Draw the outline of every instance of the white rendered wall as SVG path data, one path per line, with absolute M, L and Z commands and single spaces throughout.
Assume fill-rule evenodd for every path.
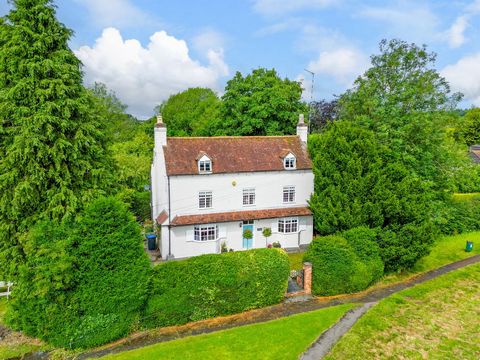
M 211 241 L 194 241 L 192 236 L 193 230 L 193 226 L 171 227 L 171 252 L 175 258 L 182 258 L 212 253 L 220 253 L 221 245 L 225 241 L 227 248 L 239 251 L 243 250 L 243 232 L 241 222 L 230 222 L 226 223 L 218 223 L 220 239 Z M 303 216 L 298 217 L 299 223 L 299 232 L 287 234 L 278 233 L 277 229 L 278 219 L 266 219 L 254 221 L 253 242 L 252 248 L 265 248 L 267 245 L 277 241 L 281 243 L 282 248 L 295 248 L 299 245 L 309 244 L 312 240 L 313 234 L 313 221 L 311 216 Z M 261 231 L 264 227 L 270 227 L 272 230 L 272 235 L 266 240 Z M 162 241 L 162 258 L 165 258 L 168 253 L 168 241 Z M 168 234 L 168 229 L 164 227 L 164 232 Z
M 307 206 L 307 202 L 313 192 L 313 174 L 311 170 L 296 170 L 286 171 L 259 172 L 226 174 L 192 175 L 170 176 L 170 185 L 172 213 L 171 218 L 182 215 L 192 215 L 208 213 L 215 213 L 233 211 L 268 209 L 290 207 Z M 199 191 L 212 191 L 213 199 L 213 207 L 208 209 L 198 209 L 198 195 Z M 295 185 L 295 203 L 283 204 L 283 186 Z M 243 205 L 243 191 L 247 188 L 255 188 L 255 205 Z

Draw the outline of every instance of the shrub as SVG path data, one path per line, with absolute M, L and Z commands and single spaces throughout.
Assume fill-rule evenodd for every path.
M 146 301 L 147 295 L 147 284 L 149 277 L 150 265 L 143 248 L 143 241 L 139 226 L 124 204 L 114 198 L 101 198 L 91 203 L 85 210 L 83 216 L 79 219 L 75 238 L 74 255 L 77 265 L 77 272 L 78 284 L 75 290 L 75 299 L 83 315 L 88 316 L 85 321 L 91 326 L 101 329 L 109 321 L 113 321 L 110 314 L 116 314 L 118 319 L 113 326 L 109 326 L 107 333 L 96 337 L 97 343 L 90 337 L 88 342 L 78 346 L 89 346 L 98 345 L 106 341 L 115 339 L 127 333 L 136 316 L 138 316 Z
M 365 264 L 356 256 L 354 251 L 345 238 L 339 236 L 329 235 L 331 236 L 319 237 L 313 240 L 304 256 L 304 261 L 312 262 L 312 292 L 316 295 L 320 295 L 327 296 L 358 291 L 363 289 L 368 286 L 369 278 L 367 275 L 368 270 Z
M 285 294 L 289 272 L 289 264 L 287 255 L 282 250 L 270 249 L 256 249 L 247 251 L 205 255 L 200 256 L 181 261 L 173 261 L 158 265 L 154 268 L 152 276 L 150 297 L 147 304 L 145 324 L 150 327 L 174 325 L 224 315 L 236 313 L 251 309 L 270 305 L 280 302 Z
M 51 221 L 40 223 L 33 227 L 25 240 L 25 249 L 27 253 L 27 263 L 19 271 L 21 275 L 16 282 L 12 299 L 8 314 L 8 320 L 11 325 L 29 335 L 40 338 L 56 346 L 81 348 L 99 345 L 127 334 L 145 304 L 150 265 L 143 248 L 143 243 L 139 226 L 124 204 L 115 198 L 101 198 L 88 205 L 80 217 L 73 223 L 58 223 Z
M 380 255 L 380 249 L 376 240 L 377 235 L 377 231 L 364 226 L 360 226 L 346 231 L 342 234 L 354 251 L 356 255 L 366 266 L 366 270 L 368 277 L 368 285 L 372 284 L 382 276 L 384 271 L 384 265 Z
M 442 234 L 449 235 L 472 231 L 480 230 L 480 198 L 474 196 L 462 198 L 459 196 L 452 201 L 447 201 L 441 210 L 441 215 L 438 220 L 438 226 Z

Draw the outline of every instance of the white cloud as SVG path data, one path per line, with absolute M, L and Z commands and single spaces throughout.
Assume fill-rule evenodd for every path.
M 154 107 L 170 95 L 194 86 L 208 87 L 216 89 L 220 78 L 228 74 L 228 67 L 224 61 L 223 48 L 214 49 L 208 48 L 203 49 L 209 64 L 203 65 L 192 59 L 186 42 L 169 35 L 164 31 L 157 32 L 152 35 L 147 46 L 143 47 L 139 41 L 134 39 L 124 40 L 118 30 L 114 28 L 106 28 L 92 47 L 82 46 L 75 53 L 84 64 L 85 80 L 88 85 L 94 82 L 103 82 L 118 95 L 120 99 L 129 105 L 129 112 L 140 117 L 145 117 L 150 115 Z
M 445 35 L 449 44 L 451 48 L 456 48 L 464 44 L 466 40 L 464 33 L 467 28 L 469 24 L 467 16 L 463 15 L 457 18 Z
M 257 12 L 261 14 L 270 16 L 273 15 L 280 15 L 289 13 L 309 8 L 317 9 L 326 7 L 340 2 L 339 0 L 253 0 L 254 4 L 253 8 Z
M 441 73 L 449 82 L 453 90 L 462 92 L 468 100 L 472 101 L 473 105 L 480 106 L 480 52 L 475 54 L 464 57 L 454 64 L 446 66 L 441 72 Z
M 222 34 L 212 29 L 206 29 L 193 38 L 193 45 L 197 51 L 204 51 L 204 49 L 221 50 L 224 48 L 224 38 Z
M 350 86 L 356 77 L 357 77 L 368 67 L 369 63 L 368 57 L 357 49 L 344 47 L 345 48 L 340 48 L 321 52 L 316 60 L 312 61 L 308 64 L 308 69 L 317 74 L 322 74 L 333 77 L 339 84 L 346 86 Z
M 84 5 L 87 9 L 94 22 L 101 27 L 106 27 L 111 26 L 120 28 L 127 26 L 137 26 L 141 24 L 145 25 L 153 22 L 152 17 L 147 13 L 141 10 L 130 2 L 129 0 L 73 0 L 78 3 Z
M 364 17 L 383 22 L 387 24 L 388 30 L 384 31 L 384 36 L 392 36 L 404 38 L 410 41 L 421 42 L 430 41 L 438 37 L 438 31 L 439 19 L 431 10 L 428 6 L 417 4 L 419 3 L 400 2 L 399 5 L 391 7 L 366 7 L 359 11 L 358 15 Z

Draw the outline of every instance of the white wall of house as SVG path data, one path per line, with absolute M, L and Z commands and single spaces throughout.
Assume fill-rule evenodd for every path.
M 243 245 L 243 229 L 242 222 L 236 222 L 218 223 L 219 237 L 217 240 L 205 241 L 195 241 L 193 238 L 193 225 L 189 226 L 180 226 L 171 228 L 171 253 L 176 258 L 182 258 L 205 254 L 216 253 L 220 253 L 221 245 L 225 241 L 227 248 L 237 251 L 244 250 Z M 298 232 L 286 234 L 278 232 L 278 219 L 269 219 L 255 220 L 253 225 L 254 229 L 253 234 L 252 248 L 265 248 L 267 245 L 277 241 L 281 243 L 282 248 L 293 248 L 310 243 L 313 235 L 313 220 L 311 216 L 299 216 Z M 162 228 L 162 238 L 166 240 L 161 242 L 162 257 L 166 257 L 168 253 L 168 229 L 166 226 Z M 272 235 L 267 240 L 262 234 L 262 229 L 269 226 L 272 230 Z
M 248 210 L 257 210 L 290 207 L 306 206 L 313 191 L 313 174 L 311 170 L 296 170 L 288 171 L 279 171 L 225 174 L 190 175 L 170 176 L 171 210 L 171 218 L 182 215 L 191 215 Z M 164 209 L 168 209 L 168 196 L 160 196 L 154 193 L 154 218 Z M 198 199 L 200 191 L 212 191 L 212 208 L 200 209 Z M 283 186 L 295 186 L 295 201 L 291 203 L 283 203 Z M 255 205 L 243 205 L 243 190 L 248 188 L 255 188 Z M 154 178 L 167 182 L 166 176 L 160 173 L 162 167 L 158 166 L 158 175 Z M 160 188 L 167 189 L 166 185 Z

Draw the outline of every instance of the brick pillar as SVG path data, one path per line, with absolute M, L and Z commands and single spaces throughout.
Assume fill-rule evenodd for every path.
M 304 279 L 304 288 L 305 294 L 309 295 L 311 294 L 312 278 L 312 264 L 308 262 L 304 262 L 306 263 L 303 263 Z

